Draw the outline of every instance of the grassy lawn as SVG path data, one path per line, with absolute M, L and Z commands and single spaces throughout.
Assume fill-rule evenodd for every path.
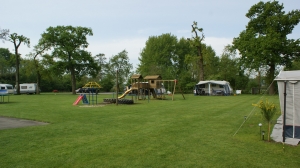
M 0 104 L 0 116 L 7 116 L 41 121 L 51 123 L 47 125 L 0 130 L 0 167 L 129 167 L 266 167 L 300 167 L 299 154 L 300 148 L 286 145 L 284 149 L 282 144 L 260 140 L 258 123 L 263 123 L 262 130 L 267 131 L 267 124 L 262 119 L 258 109 L 253 110 L 252 103 L 257 103 L 262 95 L 214 96 L 201 96 L 185 95 L 185 101 L 179 93 L 172 102 L 171 97 L 166 100 L 139 101 L 133 105 L 121 105 L 117 106 L 113 104 L 100 107 L 83 107 L 71 105 L 79 95 L 44 93 L 40 95 L 10 95 L 10 102 Z M 278 96 L 266 96 L 270 100 L 279 105 Z M 98 95 L 98 101 L 102 102 L 102 98 L 110 98 L 112 95 Z M 247 120 L 235 136 L 233 136 L 244 121 L 244 116 L 248 116 Z

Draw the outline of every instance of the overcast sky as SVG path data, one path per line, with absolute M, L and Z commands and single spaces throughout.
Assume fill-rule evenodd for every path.
M 145 43 L 150 36 L 158 36 L 166 33 L 170 33 L 178 38 L 187 38 L 191 37 L 191 26 L 194 21 L 198 22 L 198 27 L 202 27 L 204 30 L 205 39 L 204 43 L 211 46 L 216 52 L 218 56 L 222 53 L 224 46 L 231 44 L 233 38 L 238 36 L 240 32 L 244 30 L 249 20 L 244 16 L 251 6 L 259 2 L 258 0 L 171 0 L 153 0 L 151 1 L 139 0 L 52 0 L 1 0 L 0 11 L 0 29 L 9 29 L 11 33 L 16 33 L 30 38 L 31 49 L 24 45 L 20 46 L 19 51 L 23 57 L 32 50 L 32 46 L 36 45 L 41 35 L 50 26 L 54 27 L 59 25 L 68 26 L 66 25 L 88 27 L 93 30 L 93 36 L 88 37 L 89 47 L 86 49 L 93 54 L 104 53 L 107 58 L 117 54 L 125 49 L 128 53 L 131 62 L 135 67 L 139 63 L 138 59 L 140 51 L 145 47 Z M 284 4 L 284 11 L 290 11 L 300 8 L 300 0 L 280 0 L 279 2 Z M 297 25 L 292 34 L 288 37 L 296 39 L 300 38 L 300 25 Z M 9 42 L 4 43 L 0 41 L 0 48 L 8 48 L 13 52 L 13 44 Z

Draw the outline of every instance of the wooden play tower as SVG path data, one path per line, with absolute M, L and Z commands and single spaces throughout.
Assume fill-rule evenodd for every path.
M 122 98 L 125 97 L 126 94 L 131 93 L 137 95 L 138 99 L 142 99 L 146 97 L 144 96 L 150 96 L 151 93 L 153 97 L 154 98 L 163 99 L 164 97 L 165 92 L 162 90 L 165 89 L 163 85 L 164 82 L 174 82 L 174 88 L 172 94 L 172 99 L 173 101 L 177 82 L 176 80 L 162 80 L 161 76 L 159 75 L 150 75 L 143 78 L 142 75 L 136 74 L 137 75 L 132 75 L 131 80 L 131 85 L 123 95 L 118 98 Z M 183 98 L 185 99 L 184 95 L 182 93 Z

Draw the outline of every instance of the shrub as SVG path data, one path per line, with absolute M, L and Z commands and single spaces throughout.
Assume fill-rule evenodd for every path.
M 267 121 L 268 125 L 268 141 L 270 141 L 270 136 L 271 122 L 276 113 L 276 107 L 274 103 L 273 102 L 269 102 L 266 98 L 265 102 L 261 100 L 258 104 L 253 104 L 253 106 L 255 106 L 261 109 L 261 112 L 263 119 Z

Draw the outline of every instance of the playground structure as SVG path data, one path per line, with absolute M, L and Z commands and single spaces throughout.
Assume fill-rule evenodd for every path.
M 76 90 L 77 93 L 98 93 L 100 88 L 103 88 L 96 82 L 88 82 L 88 83 L 83 86 L 83 87 Z
M 102 88 L 98 83 L 94 82 L 89 82 L 83 86 L 81 90 L 81 88 L 76 91 L 76 92 L 83 93 L 88 93 L 88 99 L 86 95 L 87 94 L 80 94 L 73 104 L 74 105 L 78 105 L 78 104 L 82 99 L 82 103 L 85 104 L 90 104 L 94 105 L 98 103 L 97 100 L 97 94 L 100 88 Z
M 124 98 L 127 94 L 132 95 L 136 95 L 139 100 L 144 99 L 147 95 L 149 99 L 151 94 L 153 98 L 158 99 L 164 99 L 166 94 L 172 96 L 172 100 L 174 100 L 174 96 L 176 88 L 177 80 L 162 80 L 161 76 L 159 75 L 153 75 L 147 76 L 143 78 L 142 75 L 136 74 L 131 77 L 131 84 L 127 89 L 122 95 L 117 98 L 120 99 Z M 173 87 L 173 92 L 166 91 L 166 89 L 164 83 L 168 83 L 169 84 L 171 83 L 171 88 L 170 86 L 169 88 L 170 84 L 167 89 L 172 89 Z M 181 93 L 184 99 L 185 99 L 184 95 Z
M 172 97 L 172 101 L 174 100 L 174 96 L 176 89 L 177 84 L 177 80 L 162 80 L 161 76 L 159 75 L 155 75 L 147 76 L 144 78 L 140 75 L 136 74 L 138 75 L 132 75 L 131 80 L 131 85 L 129 85 L 124 93 L 116 98 L 107 98 L 103 99 L 104 103 L 129 104 L 133 104 L 133 98 L 132 96 L 132 100 L 126 99 L 124 99 L 126 95 L 133 96 L 134 96 L 139 100 L 145 100 L 147 96 L 149 101 L 151 94 L 153 98 L 158 99 L 166 99 L 165 95 L 173 96 Z M 80 94 L 80 95 L 73 104 L 74 105 L 78 105 L 78 103 L 82 100 L 84 105 L 85 104 L 97 104 L 97 92 L 96 92 L 91 91 L 90 90 L 88 100 L 85 94 Z M 83 87 L 84 88 L 93 88 L 98 85 L 92 85 L 94 84 L 90 82 Z M 166 88 L 164 83 L 168 83 L 168 87 Z M 181 93 L 184 99 L 185 99 L 184 94 L 183 96 L 182 90 Z M 100 84 L 97 88 L 101 88 Z M 171 90 L 173 91 L 171 92 L 166 89 Z M 94 94 L 95 96 L 96 99 L 94 99 Z M 180 87 L 177 88 L 179 88 L 181 91 Z M 96 103 L 93 102 L 96 101 Z

